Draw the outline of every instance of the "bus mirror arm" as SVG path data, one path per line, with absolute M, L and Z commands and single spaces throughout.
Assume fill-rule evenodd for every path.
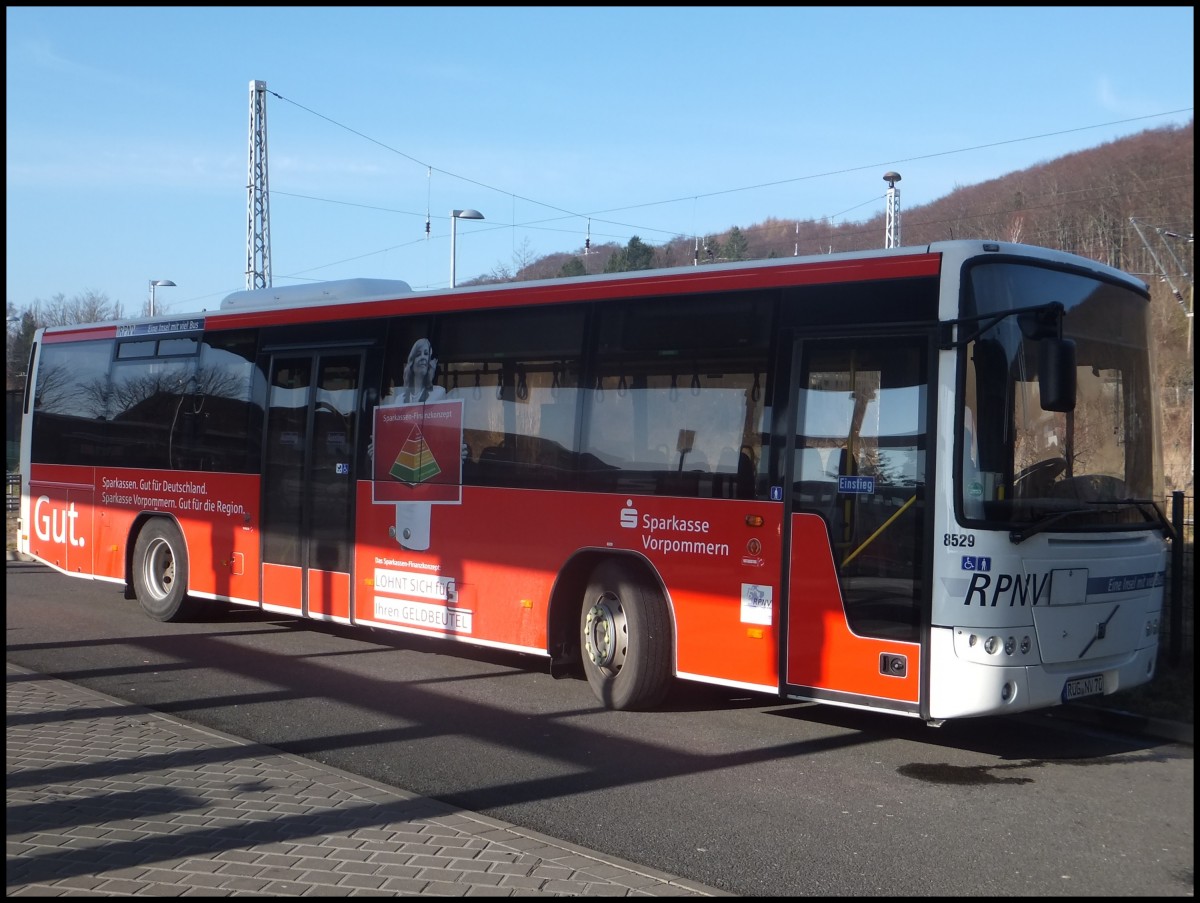
M 1062 337 L 1062 326 L 1065 310 L 1061 302 L 1050 302 L 1045 304 L 1013 309 L 997 314 L 955 319 L 942 324 L 947 328 L 972 323 L 977 326 L 971 333 L 954 341 L 949 328 L 941 346 L 944 350 L 961 348 L 974 341 L 1008 317 L 1016 316 L 1022 333 L 1026 338 L 1040 342 L 1038 378 L 1040 402 L 1043 410 L 1055 412 L 1071 412 L 1075 409 L 1076 386 L 1076 366 L 1075 343 Z
M 1017 316 L 1023 334 L 1032 339 L 1052 339 L 1062 340 L 1062 323 L 1065 312 L 1064 306 L 1059 302 L 1050 302 L 1045 304 L 1013 309 L 999 313 L 960 318 L 943 322 L 943 327 L 949 327 L 976 324 L 976 329 L 969 334 L 956 340 L 950 337 L 953 333 L 948 329 L 940 347 L 944 350 L 958 349 L 967 345 L 1007 318 Z

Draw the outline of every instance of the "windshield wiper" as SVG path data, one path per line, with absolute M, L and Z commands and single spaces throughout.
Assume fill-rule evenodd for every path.
M 1150 522 L 1156 522 L 1161 526 L 1165 534 L 1175 543 L 1178 538 L 1177 532 L 1156 501 L 1149 499 L 1138 499 L 1129 498 L 1120 501 L 1134 506 Z M 1149 506 L 1152 511 L 1147 511 L 1144 506 Z
M 1173 542 L 1177 537 L 1176 531 L 1154 500 L 1128 498 L 1117 500 L 1093 501 L 1084 503 L 1093 506 L 1111 506 L 1115 509 L 1119 506 L 1132 506 L 1150 523 L 1156 523 Z M 1074 516 L 1090 513 L 1095 508 L 1075 508 L 1069 510 L 1061 511 L 1037 521 L 1023 528 L 1010 531 L 1009 538 L 1012 543 L 1019 544 L 1048 529 L 1055 524 Z
M 1019 544 L 1047 529 L 1051 526 L 1068 518 L 1083 514 L 1092 513 L 1090 508 L 1075 508 L 1064 511 L 1063 510 L 1034 522 L 1022 529 L 1010 531 L 1009 537 L 1012 544 Z

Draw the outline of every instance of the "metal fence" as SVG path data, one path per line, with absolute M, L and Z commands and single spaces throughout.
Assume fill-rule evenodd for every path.
M 19 510 L 20 494 L 20 474 L 13 472 L 7 472 L 6 509 L 7 512 L 14 512 Z
M 1166 607 L 1160 628 L 1160 650 L 1172 667 L 1194 660 L 1194 498 L 1177 491 L 1169 498 L 1166 510 L 1175 532 L 1175 537 L 1171 544 L 1171 553 L 1166 582 Z

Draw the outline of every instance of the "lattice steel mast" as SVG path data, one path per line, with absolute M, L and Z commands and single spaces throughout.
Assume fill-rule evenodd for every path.
M 272 287 L 270 255 L 270 231 L 266 111 L 266 86 L 264 81 L 251 81 L 249 85 L 249 146 L 247 188 L 247 223 L 246 290 Z
M 899 190 L 895 188 L 895 183 L 901 180 L 900 174 L 892 170 L 884 174 L 883 179 L 888 182 L 885 229 L 885 248 L 894 248 L 900 246 L 900 215 Z

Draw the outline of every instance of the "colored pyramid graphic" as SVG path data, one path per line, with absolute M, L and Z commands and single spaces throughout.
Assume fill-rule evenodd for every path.
M 442 472 L 434 457 L 419 428 L 414 426 L 389 471 L 390 475 L 398 480 L 414 485 L 428 480 Z

